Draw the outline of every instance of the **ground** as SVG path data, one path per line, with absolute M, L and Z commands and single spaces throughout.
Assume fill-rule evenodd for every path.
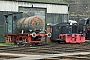
M 1 46 L 4 44 L 1 44 L 0 49 L 0 55 L 1 59 L 5 60 L 9 59 L 7 60 L 32 60 L 37 59 L 35 60 L 40 59 L 48 60 L 52 59 L 50 60 L 54 59 L 52 60 L 66 59 L 70 60 L 71 59 L 77 59 L 75 60 L 79 59 L 80 60 L 85 59 L 90 60 L 90 41 L 87 41 L 87 42 L 79 44 L 66 44 L 62 43 L 62 44 L 55 43 L 51 43 L 43 45 L 37 46 L 33 45 L 35 46 L 24 47 L 26 46 L 21 46 L 13 45 L 13 43 L 9 44 L 11 43 L 5 44 L 7 46 Z

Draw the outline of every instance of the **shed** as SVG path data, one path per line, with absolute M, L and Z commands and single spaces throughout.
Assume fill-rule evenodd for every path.
M 45 24 L 44 29 L 46 27 L 47 23 L 52 23 L 53 24 L 63 22 L 67 22 L 68 20 L 68 12 L 69 14 L 68 9 L 68 4 L 65 3 L 61 0 L 56 0 L 58 1 L 54 0 L 11 0 L 13 1 L 9 0 L 1 0 L 0 3 L 0 12 L 2 16 L 3 14 L 4 15 L 4 12 L 8 12 L 6 13 L 11 12 L 28 12 L 29 16 L 37 15 L 38 16 L 42 18 L 42 19 L 45 23 L 44 26 Z M 4 30 L 3 25 L 4 27 L 4 21 L 3 16 L 2 17 L 0 16 L 1 18 L 0 19 L 1 23 L 0 21 L 0 26 L 2 26 L 2 29 L 1 29 L 3 32 L 3 33 L 0 34 L 1 35 L 3 35 L 4 32 L 3 30 Z M 3 13 L 2 12 L 3 10 Z

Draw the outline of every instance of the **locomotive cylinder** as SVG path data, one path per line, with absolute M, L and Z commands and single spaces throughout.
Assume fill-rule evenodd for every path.
M 44 25 L 43 20 L 37 16 L 33 16 L 31 17 L 23 18 L 17 21 L 16 24 L 17 31 L 20 32 L 23 30 L 24 30 L 24 32 L 36 31 L 37 30 L 42 30 Z

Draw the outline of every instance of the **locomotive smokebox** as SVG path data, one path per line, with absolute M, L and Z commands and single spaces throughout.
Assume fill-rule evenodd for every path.
M 16 25 L 17 28 L 16 28 L 18 32 L 21 32 L 23 29 L 25 33 L 26 31 L 27 33 L 31 31 L 35 31 L 33 32 L 38 31 L 39 31 L 43 30 L 44 24 L 42 19 L 37 16 L 31 16 L 33 17 L 29 17 L 23 18 L 19 20 L 17 20 Z

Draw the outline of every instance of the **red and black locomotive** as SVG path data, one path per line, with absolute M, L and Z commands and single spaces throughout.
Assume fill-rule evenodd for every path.
M 82 29 L 79 29 L 81 26 L 76 23 L 71 23 L 67 22 L 69 23 L 63 23 L 55 24 L 51 25 L 51 31 L 52 35 L 50 39 L 52 39 L 50 40 L 54 42 L 58 42 L 61 43 L 59 42 L 72 43 L 81 43 L 85 42 L 85 34 L 84 36 L 85 27 L 86 26 L 82 25 Z

